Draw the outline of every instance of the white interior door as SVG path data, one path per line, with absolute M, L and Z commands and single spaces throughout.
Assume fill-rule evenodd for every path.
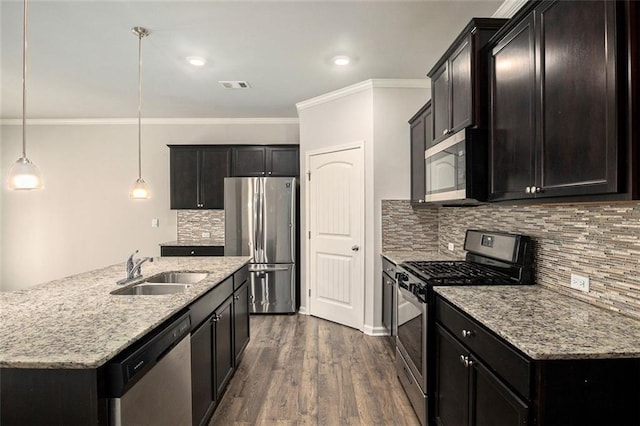
M 313 154 L 308 157 L 308 169 L 310 173 L 308 184 L 308 199 L 309 261 L 308 287 L 310 291 L 309 314 L 362 330 L 364 319 L 364 249 L 363 245 L 364 225 L 364 191 L 363 146 L 358 146 L 326 152 Z

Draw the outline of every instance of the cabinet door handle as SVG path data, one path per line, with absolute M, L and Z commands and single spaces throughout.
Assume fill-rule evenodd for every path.
M 217 314 L 216 314 L 212 317 L 211 321 L 214 322 L 218 322 L 221 318 L 221 316 Z
M 535 187 L 535 191 L 536 193 L 540 193 L 542 192 L 542 188 L 538 187 Z
M 240 296 L 236 295 L 232 298 L 237 301 L 238 300 L 240 299 Z
M 192 255 L 196 254 L 195 253 L 195 250 L 191 250 L 190 253 Z
M 460 362 L 467 368 L 471 367 L 474 365 L 474 361 L 469 358 L 468 356 L 460 355 Z
M 442 133 L 442 135 L 447 135 L 449 131 L 449 129 L 444 129 Z
M 525 189 L 525 193 L 529 194 L 529 193 L 533 192 L 531 190 L 531 187 L 527 186 Z
M 464 338 L 472 337 L 473 335 L 473 331 L 469 330 L 467 330 L 463 329 L 462 332 L 463 339 Z
M 269 170 L 268 175 L 272 175 L 272 172 L 270 171 Z
M 263 175 L 265 175 L 265 172 L 263 171 L 260 173 Z

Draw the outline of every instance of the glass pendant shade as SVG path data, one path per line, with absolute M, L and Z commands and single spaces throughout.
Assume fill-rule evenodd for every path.
M 129 195 L 131 199 L 148 199 L 150 196 L 150 192 L 148 186 L 144 180 L 144 179 L 140 177 L 136 180 L 131 189 Z
M 35 164 L 25 157 L 21 157 L 14 163 L 9 172 L 7 180 L 7 187 L 11 190 L 36 190 L 45 188 L 41 172 Z

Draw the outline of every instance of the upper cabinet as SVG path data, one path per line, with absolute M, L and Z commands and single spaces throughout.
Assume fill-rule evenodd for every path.
M 231 152 L 229 147 L 200 146 L 190 146 L 170 145 L 170 209 L 222 209 L 224 205 L 224 178 L 230 175 L 231 167 Z
M 425 151 L 431 144 L 431 128 L 432 124 L 431 109 L 431 100 L 426 104 L 409 120 L 410 130 L 410 145 L 411 167 L 411 203 L 424 203 L 425 193 Z
M 272 145 L 268 146 L 243 145 L 170 145 L 170 209 L 224 209 L 224 178 L 233 176 L 244 177 L 280 177 L 299 176 L 299 147 L 295 145 Z
M 637 10 L 635 5 L 608 1 L 545 1 L 536 3 L 514 18 L 514 22 L 499 34 L 490 47 L 490 201 L 535 198 L 601 195 L 637 191 L 637 184 L 629 178 L 637 167 L 637 160 L 628 154 L 637 140 L 631 126 L 624 125 L 631 117 L 634 96 L 629 84 L 637 84 L 637 79 L 627 78 L 634 73 L 630 58 L 637 55 L 637 43 L 629 43 L 630 34 L 637 34 Z M 634 67 L 637 74 L 637 58 Z
M 467 26 L 454 42 L 444 55 L 435 65 L 428 74 L 431 79 L 431 87 L 432 127 L 430 135 L 433 145 L 464 128 L 471 126 L 483 126 L 486 120 L 487 98 L 486 82 L 487 66 L 485 56 L 481 55 L 481 50 L 489 40 L 505 23 L 504 19 L 475 18 Z
M 252 177 L 293 177 L 299 175 L 299 146 L 237 146 L 232 149 L 232 172 L 233 176 Z

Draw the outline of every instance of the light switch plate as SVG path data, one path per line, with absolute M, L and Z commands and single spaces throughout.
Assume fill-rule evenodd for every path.
M 589 292 L 590 279 L 587 277 L 575 274 L 571 274 L 571 282 L 570 284 L 571 288 L 585 292 Z
M 448 249 L 449 251 L 453 251 L 455 250 L 455 246 L 454 243 L 448 243 Z
M 159 226 L 159 219 L 155 218 L 154 217 L 151 221 L 151 226 L 154 228 L 158 228 Z

